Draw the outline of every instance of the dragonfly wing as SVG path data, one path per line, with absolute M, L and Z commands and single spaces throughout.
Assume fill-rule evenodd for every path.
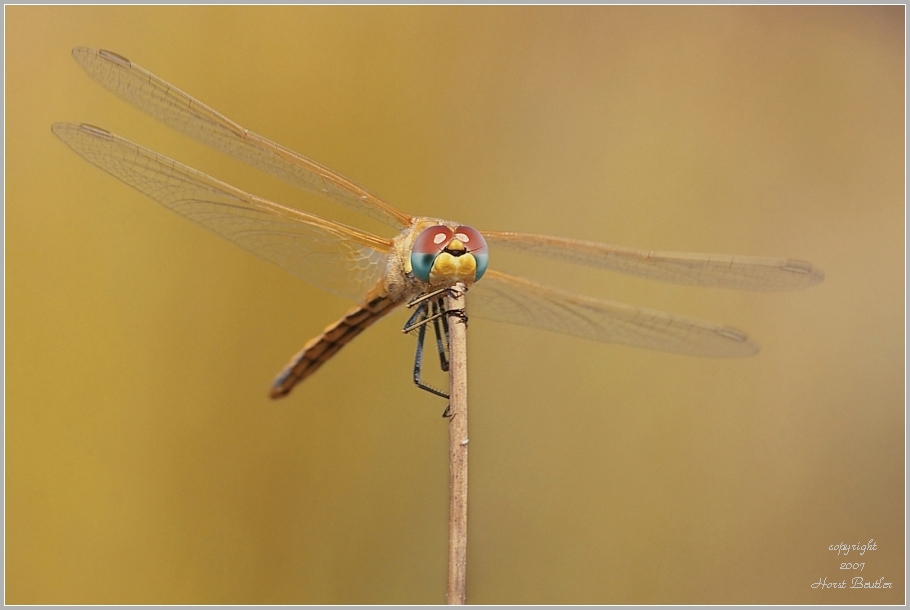
M 652 310 L 577 295 L 489 269 L 481 281 L 470 288 L 468 300 L 468 315 L 500 321 L 541 328 L 602 342 L 626 344 L 637 347 L 705 357 L 744 357 L 756 354 L 759 349 L 742 331 Z
M 482 232 L 489 245 L 506 247 L 562 260 L 673 283 L 761 291 L 776 291 L 801 289 L 820 283 L 824 278 L 824 272 L 811 264 L 802 260 L 725 255 L 645 251 L 585 241 L 514 232 Z
M 198 223 L 308 282 L 341 296 L 359 300 L 383 278 L 391 245 L 390 241 L 257 197 L 101 129 L 86 125 L 59 123 L 52 125 L 53 132 L 85 159 L 172 210 Z
M 76 61 L 100 84 L 148 114 L 170 126 L 212 147 L 314 194 L 325 196 L 347 207 L 397 228 L 409 226 L 411 218 L 357 184 L 326 167 L 268 139 L 247 130 L 218 112 L 132 62 L 112 52 L 84 47 L 76 47 L 72 53 Z

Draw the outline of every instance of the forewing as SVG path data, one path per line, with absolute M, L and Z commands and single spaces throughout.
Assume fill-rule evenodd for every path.
M 598 243 L 531 234 L 495 231 L 482 233 L 491 247 L 501 246 L 566 261 L 673 283 L 761 291 L 778 291 L 802 289 L 820 283 L 824 278 L 823 271 L 802 260 L 727 255 L 644 251 Z
M 483 279 L 470 288 L 467 298 L 469 315 L 510 323 L 541 328 L 606 343 L 618 343 L 650 349 L 706 357 L 744 357 L 756 354 L 759 349 L 742 331 L 661 312 L 577 295 L 535 283 L 525 279 L 489 270 Z
M 391 242 L 354 229 L 257 197 L 101 129 L 86 125 L 59 123 L 52 125 L 53 132 L 82 157 L 170 209 L 200 224 L 304 280 L 340 296 L 360 300 L 384 275 Z
M 266 138 L 247 130 L 218 112 L 132 62 L 112 52 L 84 47 L 76 47 L 72 53 L 76 61 L 99 83 L 143 111 L 170 126 L 208 145 L 309 192 L 327 197 L 347 207 L 397 228 L 402 228 L 410 224 L 410 217 L 357 184 L 328 168 Z

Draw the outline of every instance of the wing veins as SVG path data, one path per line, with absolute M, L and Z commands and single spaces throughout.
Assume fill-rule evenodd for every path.
M 257 168 L 280 178 L 305 191 L 331 199 L 354 210 L 397 228 L 409 226 L 411 218 L 358 184 L 325 166 L 271 140 L 246 129 L 202 102 L 138 65 L 112 52 L 84 47 L 75 47 L 72 55 L 87 73 L 104 87 L 151 116 L 203 143 Z
M 759 347 L 739 330 L 654 310 L 577 295 L 525 279 L 488 269 L 483 281 L 471 288 L 469 300 L 469 313 L 484 318 L 541 328 L 602 342 L 619 343 L 656 350 L 710 357 L 740 357 L 754 355 Z
M 383 278 L 391 242 L 362 231 L 257 197 L 101 129 L 85 125 L 58 123 L 52 127 L 55 134 L 85 159 L 168 208 L 230 240 L 247 250 L 281 267 L 304 280 L 345 297 L 359 299 Z
M 487 231 L 482 233 L 492 247 L 499 246 L 566 261 L 678 284 L 762 291 L 793 290 L 805 288 L 821 282 L 825 273 L 804 260 L 711 254 L 647 251 L 586 241 L 523 233 Z

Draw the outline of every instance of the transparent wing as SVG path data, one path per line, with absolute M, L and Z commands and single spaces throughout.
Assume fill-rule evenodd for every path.
M 309 192 L 327 197 L 343 205 L 394 227 L 401 228 L 410 225 L 410 217 L 357 184 L 326 167 L 270 140 L 247 130 L 218 112 L 132 62 L 112 52 L 84 47 L 76 47 L 72 52 L 74 59 L 99 83 L 143 111 L 170 126 L 208 145 Z
M 799 260 L 725 255 L 644 251 L 592 242 L 513 232 L 482 232 L 490 246 L 501 246 L 562 260 L 673 283 L 761 291 L 776 291 L 801 289 L 820 283 L 824 278 L 824 272 L 807 262 Z
M 510 323 L 541 328 L 601 342 L 626 344 L 637 347 L 704 357 L 744 357 L 756 354 L 760 349 L 742 331 L 652 310 L 580 296 L 488 269 L 482 280 L 470 288 L 467 298 L 469 315 Z
M 254 196 L 94 126 L 58 123 L 52 126 L 53 132 L 82 157 L 170 209 L 200 224 L 302 279 L 340 296 L 359 300 L 383 278 L 391 242 L 351 228 Z

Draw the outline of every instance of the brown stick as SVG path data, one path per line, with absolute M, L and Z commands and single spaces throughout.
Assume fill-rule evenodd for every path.
M 466 339 L 467 316 L 449 313 L 450 371 L 450 417 L 449 426 L 450 442 L 449 446 L 450 470 L 449 562 L 448 570 L 447 603 L 460 605 L 466 602 L 466 555 L 467 537 L 468 445 Z M 461 284 L 457 284 L 451 295 L 447 297 L 446 306 L 449 312 L 465 311 L 465 287 Z

